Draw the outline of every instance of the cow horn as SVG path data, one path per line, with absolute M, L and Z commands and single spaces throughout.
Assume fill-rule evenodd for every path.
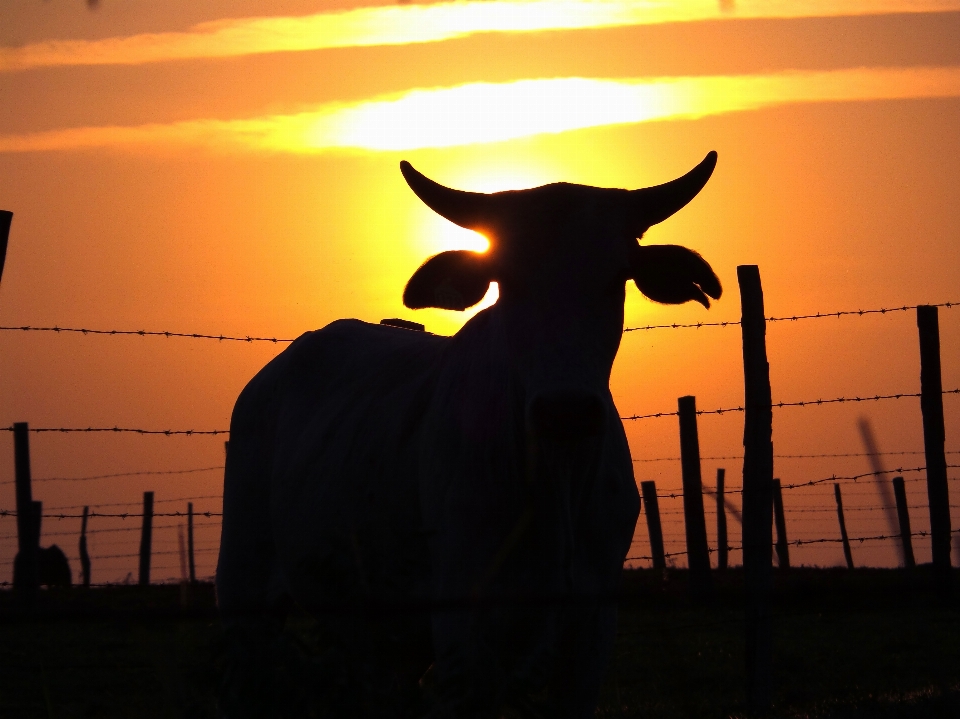
M 400 169 L 408 185 L 425 204 L 441 216 L 462 227 L 477 231 L 481 230 L 489 223 L 488 219 L 492 196 L 482 193 L 467 192 L 446 187 L 431 180 L 413 168 L 409 162 L 401 160 Z
M 717 161 L 717 152 L 711 151 L 706 156 L 703 161 L 686 174 L 674 180 L 657 186 L 631 191 L 628 212 L 638 236 L 642 234 L 647 228 L 668 218 L 686 205 L 699 193 L 711 176 Z

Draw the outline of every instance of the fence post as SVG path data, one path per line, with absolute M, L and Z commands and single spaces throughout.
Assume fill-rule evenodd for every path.
M 917 321 L 919 333 L 921 369 L 921 395 L 920 400 L 923 424 L 933 565 L 940 594 L 950 594 L 951 572 L 951 535 L 948 486 L 944 445 L 945 441 L 938 315 L 938 307 L 921 304 L 917 309 Z
M 79 542 L 79 553 L 83 580 L 82 584 L 85 589 L 89 588 L 91 580 L 90 578 L 91 564 L 87 548 L 86 534 L 89 510 L 89 506 L 84 506 L 82 520 L 80 541 Z
M 854 567 L 850 545 L 846 528 L 842 502 L 841 489 L 838 483 L 834 483 L 834 491 L 836 503 L 842 543 L 845 558 L 848 570 L 852 570 Z
M 741 322 L 745 397 L 743 481 L 743 558 L 745 593 L 745 612 L 747 691 L 748 702 L 754 709 L 765 710 L 770 706 L 772 689 L 772 641 L 769 599 L 772 577 L 772 482 L 773 476 L 772 403 L 765 340 L 765 321 L 762 286 L 758 267 L 754 265 L 737 266 L 742 311 Z
M 645 511 L 654 569 L 662 570 L 666 569 L 664 549 L 656 486 L 654 481 L 641 481 L 642 503 Z
M 34 526 L 34 505 L 32 495 L 28 422 L 14 423 L 15 494 L 16 498 L 18 549 L 14 564 L 14 588 L 24 600 L 31 601 L 39 586 L 38 546 L 39 536 L 39 528 Z
M 139 586 L 146 586 L 150 584 L 150 568 L 152 533 L 152 526 L 154 495 L 153 491 L 145 491 L 143 502 L 142 529 L 140 549 L 139 580 Z
M 187 515 L 188 521 L 187 530 L 188 552 L 189 574 L 189 580 L 192 585 L 196 582 L 195 571 L 194 540 L 193 517 L 193 506 L 192 502 L 188 502 L 188 510 Z
M 916 566 L 915 559 L 912 547 L 912 538 L 908 508 L 903 477 L 898 475 L 892 480 L 898 518 L 902 551 L 905 567 L 912 568 Z
M 12 224 L 13 213 L 9 211 L 0 210 L 0 279 L 2 279 L 3 268 L 4 268 L 9 236 L 9 232 Z
M 782 494 L 781 483 L 779 479 L 774 479 L 772 483 L 772 495 L 774 515 L 774 520 L 776 528 L 776 551 L 780 570 L 786 570 L 790 568 L 788 541 L 786 530 Z
M 725 509 L 725 468 L 717 468 L 717 488 L 716 492 L 717 506 L 716 512 L 717 516 L 718 567 L 718 570 L 726 570 L 728 561 L 728 548 L 727 529 Z
M 712 589 L 712 582 L 703 503 L 703 494 L 695 396 L 685 396 L 678 399 L 678 407 L 685 530 L 689 573 L 689 587 L 691 596 L 699 600 L 707 598 Z

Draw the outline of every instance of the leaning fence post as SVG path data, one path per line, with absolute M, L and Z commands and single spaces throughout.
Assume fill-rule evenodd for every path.
M 188 518 L 187 529 L 188 555 L 189 571 L 189 580 L 192 585 L 196 582 L 195 571 L 194 540 L 193 517 L 193 506 L 192 502 L 188 502 L 187 520 Z
M 139 581 L 139 585 L 146 586 L 150 584 L 150 568 L 152 533 L 152 526 L 154 495 L 153 491 L 145 491 L 143 499 L 142 528 L 140 550 Z
M 743 557 L 745 594 L 747 697 L 753 708 L 764 710 L 770 705 L 772 688 L 771 662 L 772 658 L 771 622 L 768 605 L 772 576 L 772 482 L 773 476 L 772 403 L 765 340 L 765 321 L 762 286 L 758 267 L 754 265 L 737 266 L 742 312 L 741 322 L 745 396 L 744 403 L 743 520 Z
M 903 477 L 898 475 L 892 479 L 899 524 L 901 544 L 905 567 L 912 568 L 916 566 L 915 559 L 912 547 L 912 538 L 908 508 Z
M 4 268 L 9 236 L 9 232 L 12 224 L 13 213 L 9 211 L 0 210 L 0 279 L 2 279 L 3 268 Z
M 642 503 L 645 511 L 653 565 L 654 569 L 664 570 L 666 566 L 662 532 L 655 481 L 641 481 Z
M 716 512 L 717 516 L 718 567 L 718 570 L 726 570 L 728 561 L 728 549 L 727 528 L 725 510 L 725 495 L 724 497 L 725 472 L 725 468 L 717 468 L 717 488 L 716 492 L 717 506 Z
M 852 570 L 854 567 L 850 545 L 846 528 L 842 502 L 841 489 L 838 483 L 834 483 L 834 491 L 841 536 L 842 546 L 848 570 Z
M 921 376 L 921 392 L 920 403 L 922 412 L 933 564 L 939 590 L 943 594 L 949 594 L 951 581 L 951 524 L 944 444 L 945 439 L 938 316 L 938 307 L 922 304 L 917 309 L 917 320 L 920 344 Z
M 695 396 L 685 396 L 678 399 L 683 498 L 690 592 L 693 597 L 701 600 L 707 597 L 712 589 L 712 582 L 703 503 L 703 494 Z
M 34 512 L 32 494 L 28 422 L 14 423 L 15 494 L 16 498 L 18 549 L 14 564 L 14 589 L 25 599 L 29 601 L 39 587 L 38 544 L 40 531 L 34 527 Z
M 91 563 L 87 548 L 87 543 L 86 534 L 89 511 L 89 506 L 84 506 L 83 511 L 81 529 L 81 534 L 79 542 L 79 553 L 81 566 L 83 577 L 83 588 L 89 588 L 90 584 Z
M 776 542 L 776 552 L 780 569 L 786 570 L 790 568 L 789 550 L 789 546 L 786 529 L 782 495 L 781 483 L 779 479 L 774 479 L 772 483 L 772 495 L 774 515 L 774 519 L 777 537 Z

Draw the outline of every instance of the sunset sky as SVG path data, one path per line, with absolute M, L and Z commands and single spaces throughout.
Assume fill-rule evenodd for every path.
M 411 319 L 440 334 L 453 334 L 474 311 L 406 310 L 400 300 L 405 281 L 426 257 L 448 248 L 482 249 L 485 240 L 434 215 L 408 190 L 397 167 L 404 158 L 438 182 L 478 192 L 528 187 L 559 181 L 632 189 L 671 180 L 716 149 L 720 160 L 710 183 L 686 209 L 648 232 L 645 242 L 683 244 L 704 254 L 727 290 L 713 308 L 656 305 L 628 287 L 626 327 L 739 319 L 736 265 L 760 265 L 768 317 L 960 301 L 960 0 L 459 0 L 425 3 L 362 0 L 102 1 L 92 11 L 83 0 L 6 0 L 0 7 L 0 208 L 15 212 L 0 293 L 0 325 L 142 330 L 291 338 L 341 317 Z M 284 344 L 0 331 L 0 426 L 225 429 L 238 391 Z M 198 511 L 219 510 L 224 436 L 33 434 L 31 440 L 34 493 L 48 512 L 138 512 L 143 490 L 155 490 L 158 513 L 182 510 L 191 496 Z M 919 392 L 919 355 L 914 311 L 769 324 L 768 337 L 773 399 L 785 401 Z M 613 370 L 612 391 L 622 416 L 675 411 L 678 396 L 695 394 L 699 408 L 735 407 L 744 401 L 739 327 L 628 331 Z M 785 484 L 870 471 L 867 457 L 786 457 L 863 452 L 857 418 L 868 417 L 883 453 L 887 469 L 924 465 L 919 401 L 909 399 L 774 410 L 775 473 Z M 638 481 L 653 479 L 664 493 L 681 488 L 676 417 L 626 421 Z M 135 577 L 139 519 L 91 519 L 94 582 Z M 705 485 L 724 467 L 730 489 L 740 487 L 743 415 L 728 413 L 699 418 Z M 832 484 L 785 492 L 789 539 L 837 538 Z M 872 478 L 842 484 L 851 537 L 890 533 Z M 960 308 L 940 309 L 944 390 L 960 387 Z M 176 518 L 156 518 L 154 578 L 178 577 Z M 78 518 L 45 518 L 41 543 L 63 546 L 77 575 Z M 216 518 L 198 519 L 198 574 L 212 575 L 219 532 Z M 12 434 L 0 436 L 0 509 L 14 509 Z M 929 527 L 923 473 L 905 471 L 915 532 Z M 792 548 L 792 562 L 835 566 L 843 561 L 839 543 Z M 10 580 L 16 545 L 15 518 L 0 518 L 0 581 Z M 897 561 L 891 542 L 866 542 L 853 547 L 857 564 L 891 566 Z M 667 552 L 684 549 L 679 500 L 663 499 Z M 960 451 L 960 395 L 945 395 L 947 451 Z M 650 554 L 643 513 L 631 555 Z M 960 526 L 960 482 L 951 481 L 953 528 Z M 916 538 L 917 561 L 930 561 L 929 542 Z M 715 547 L 713 504 L 707 501 L 707 528 Z M 739 527 L 730 519 L 731 544 L 739 544 Z

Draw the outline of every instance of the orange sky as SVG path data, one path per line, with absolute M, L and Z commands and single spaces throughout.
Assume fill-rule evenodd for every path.
M 408 190 L 397 168 L 401 158 L 445 184 L 486 191 L 561 181 L 634 188 L 672 179 L 715 148 L 721 157 L 714 178 L 687 209 L 646 235 L 652 243 L 681 243 L 702 252 L 728 290 L 714 308 L 656 306 L 628 289 L 627 326 L 739 319 L 735 266 L 760 265 L 769 316 L 960 300 L 960 2 L 650 2 L 559 0 L 411 4 L 285 1 L 263 3 L 110 2 L 91 12 L 82 1 L 11 0 L 0 7 L 0 208 L 16 213 L 0 294 L 0 324 L 160 330 L 291 337 L 340 317 L 407 317 L 438 333 L 456 332 L 465 315 L 437 310 L 410 312 L 399 301 L 405 281 L 424 258 L 442 249 L 475 246 L 477 239 L 433 215 Z M 1 332 L 0 424 L 225 429 L 237 392 L 280 346 L 177 339 Z M 919 390 L 915 316 L 898 314 L 770 325 L 768 337 L 774 398 L 786 401 Z M 614 369 L 613 393 L 623 415 L 675 410 L 677 396 L 694 393 L 701 409 L 742 403 L 739 333 L 736 327 L 627 333 Z M 35 478 L 206 468 L 222 464 L 223 439 L 41 434 L 31 437 Z M 884 452 L 922 450 L 917 400 L 775 411 L 776 454 L 861 453 L 856 418 L 868 415 Z M 195 496 L 197 508 L 219 511 L 220 473 L 206 472 L 34 484 L 34 496 L 48 507 L 135 502 L 150 488 L 168 512 Z M 677 461 L 640 461 L 679 455 L 675 417 L 626 423 L 639 479 L 654 479 L 664 491 L 680 487 Z M 95 582 L 121 579 L 136 568 L 135 552 L 136 530 L 91 534 Z M 780 459 L 775 470 L 785 483 L 868 471 L 866 458 Z M 741 414 L 700 418 L 702 455 L 731 457 L 741 452 Z M 844 486 L 851 536 L 885 533 L 883 513 L 855 510 L 879 503 L 872 483 Z M 944 388 L 960 387 L 960 309 L 940 310 Z M 828 510 L 788 514 L 790 538 L 837 537 L 836 518 Z M 42 538 L 76 556 L 77 519 L 47 519 Z M 0 435 L 0 506 L 14 508 L 12 440 Z M 832 509 L 830 484 L 787 494 L 787 509 Z M 198 572 L 212 574 L 218 532 L 215 522 L 198 529 Z M 0 581 L 8 579 L 15 545 L 15 520 L 0 518 Z M 839 544 L 800 548 L 793 561 L 834 565 L 843 560 Z M 854 547 L 858 564 L 890 565 L 896 558 L 888 542 Z M 683 549 L 678 501 L 664 500 L 668 552 Z M 960 397 L 946 396 L 947 450 L 960 450 Z M 928 526 L 922 482 L 908 484 L 915 530 Z M 705 482 L 723 465 L 729 486 L 740 486 L 737 459 L 703 460 Z M 176 519 L 157 519 L 160 551 L 176 548 Z M 154 561 L 156 579 L 179 575 L 176 555 L 160 555 Z M 888 468 L 922 466 L 922 455 L 889 455 Z M 97 519 L 91 530 L 139 526 L 136 520 Z M 642 516 L 634 554 L 649 553 Z M 917 540 L 918 561 L 929 561 L 929 545 Z

